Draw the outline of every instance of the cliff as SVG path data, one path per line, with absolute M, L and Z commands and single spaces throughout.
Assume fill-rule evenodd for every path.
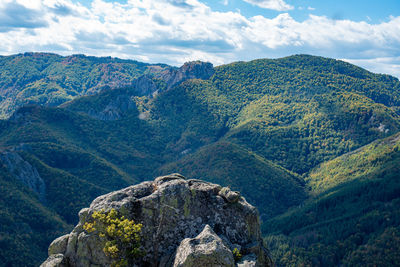
M 156 77 L 161 79 L 166 82 L 168 89 L 173 87 L 175 85 L 183 82 L 190 79 L 203 79 L 205 80 L 210 78 L 215 72 L 212 64 L 208 62 L 194 61 L 190 61 L 192 62 L 187 62 L 178 69 L 166 69 L 162 72 L 155 74 Z
M 96 212 L 108 213 L 113 209 L 122 219 L 126 218 L 142 225 L 140 236 L 140 248 L 141 256 L 129 261 L 129 266 L 272 266 L 271 261 L 261 237 L 258 211 L 236 192 L 225 187 L 195 179 L 188 179 L 178 174 L 172 174 L 167 176 L 158 177 L 153 181 L 149 181 L 101 196 L 94 200 L 89 207 L 81 210 L 79 214 L 79 222 L 72 232 L 53 241 L 49 248 L 49 258 L 40 266 L 44 267 L 57 266 L 109 266 L 115 264 L 112 258 L 105 255 L 103 251 L 105 240 L 97 234 L 84 229 L 85 224 L 91 220 Z
M 4 151 L 0 153 L 0 164 L 3 164 L 9 172 L 12 175 L 18 180 L 20 181 L 30 189 L 37 194 L 40 201 L 42 202 L 46 202 L 45 196 L 46 186 L 43 180 L 39 174 L 36 168 L 32 166 L 29 162 L 25 161 L 17 152 L 17 149 L 14 148 L 9 151 Z

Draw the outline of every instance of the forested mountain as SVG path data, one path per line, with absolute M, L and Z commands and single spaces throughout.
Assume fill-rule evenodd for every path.
M 374 74 L 343 61 L 304 55 L 298 55 L 280 59 L 264 59 L 247 62 L 240 62 L 214 67 L 210 63 L 190 62 L 179 68 L 106 58 L 78 56 L 64 57 L 46 54 L 23 54 L 1 58 L 0 73 L 11 77 L 9 82 L 2 81 L 1 87 L 6 97 L 2 99 L 3 115 L 11 117 L 0 122 L 0 136 L 2 175 L 5 191 L 1 200 L 2 220 L 9 222 L 1 229 L 0 262 L 3 266 L 14 253 L 21 252 L 16 264 L 23 267 L 28 262 L 36 265 L 43 260 L 49 242 L 77 221 L 76 213 L 98 195 L 167 173 L 178 172 L 189 178 L 201 177 L 242 192 L 248 201 L 258 207 L 262 217 L 264 233 L 278 264 L 304 264 L 325 265 L 350 264 L 372 256 L 372 249 L 381 250 L 386 237 L 398 240 L 398 214 L 400 192 L 396 189 L 399 173 L 400 159 L 397 155 L 400 126 L 400 81 L 392 76 Z M 13 238 L 20 221 L 29 226 L 29 233 Z M 26 213 L 37 214 L 43 222 L 38 229 Z M 52 103 L 53 92 L 66 96 Z M 323 249 L 336 256 L 329 262 Z M 27 206 L 34 207 L 25 213 L 19 212 Z M 60 83 L 69 79 L 74 76 L 74 83 Z M 384 226 L 375 224 L 389 218 Z M 44 104 L 19 107 L 26 103 Z M 30 241 L 40 235 L 40 242 Z M 38 73 L 29 78 L 26 73 Z M 367 225 L 370 219 L 379 221 Z M 353 235 L 363 237 L 354 240 Z
M 75 55 L 64 57 L 55 54 L 43 53 L 25 53 L 16 55 L 0 57 L 0 118 L 7 118 L 17 109 L 22 106 L 28 104 L 44 104 L 50 106 L 56 106 L 67 101 L 79 96 L 95 93 L 107 88 L 116 88 L 129 85 L 138 77 L 148 73 L 159 73 L 172 67 L 162 64 L 152 65 L 130 60 L 125 60 L 108 57 L 99 58 L 95 57 L 89 57 L 82 55 Z
M 278 266 L 296 265 L 335 266 L 341 264 L 345 266 L 396 266 L 400 259 L 400 209 L 400 133 L 388 138 L 376 141 L 353 152 L 344 155 L 322 164 L 311 172 L 307 180 L 310 190 L 310 198 L 300 207 L 291 210 L 264 223 L 264 232 L 268 234 L 266 240 L 273 252 Z

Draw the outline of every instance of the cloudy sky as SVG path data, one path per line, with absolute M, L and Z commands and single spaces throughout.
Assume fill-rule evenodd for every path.
M 66 55 L 78 53 L 99 56 L 112 56 L 154 63 L 161 62 L 179 66 L 186 61 L 198 59 L 211 62 L 217 65 L 240 60 L 250 60 L 258 58 L 274 58 L 303 53 L 323 56 L 346 60 L 378 73 L 387 73 L 400 77 L 400 0 L 194 0 L 0 0 L 0 55 L 6 55 L 30 51 L 51 52 Z

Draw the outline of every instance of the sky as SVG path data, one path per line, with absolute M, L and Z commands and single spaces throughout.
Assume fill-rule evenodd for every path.
M 97 56 L 110 56 L 153 63 L 164 63 L 179 66 L 188 61 L 195 60 L 209 61 L 216 65 L 262 58 L 277 58 L 297 54 L 309 54 L 345 60 L 377 73 L 385 73 L 400 77 L 400 0 L 223 0 L 17 0 L 0 0 L 0 56 L 26 52 L 51 52 L 63 55 L 82 54 Z

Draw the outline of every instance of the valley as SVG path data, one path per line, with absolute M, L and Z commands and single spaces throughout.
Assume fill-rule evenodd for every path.
M 97 196 L 162 175 L 178 172 L 188 178 L 201 178 L 241 192 L 245 198 L 259 210 L 264 238 L 278 266 L 352 266 L 368 264 L 387 265 L 400 260 L 400 254 L 395 248 L 400 242 L 400 168 L 400 81 L 392 76 L 372 73 L 354 65 L 338 60 L 307 55 L 298 55 L 277 59 L 261 59 L 248 62 L 238 62 L 214 67 L 209 63 L 197 61 L 186 63 L 179 68 L 161 64 L 146 64 L 135 61 L 77 55 L 65 57 L 42 53 L 26 53 L 0 58 L 0 111 L 2 119 L 0 125 L 1 167 L 0 171 L 1 195 L 0 265 L 26 266 L 27 261 L 36 266 L 46 258 L 48 245 L 56 236 L 68 232 L 78 220 L 77 214 Z M 44 192 L 20 177 L 32 177 L 31 172 L 39 174 L 34 181 L 43 181 Z

